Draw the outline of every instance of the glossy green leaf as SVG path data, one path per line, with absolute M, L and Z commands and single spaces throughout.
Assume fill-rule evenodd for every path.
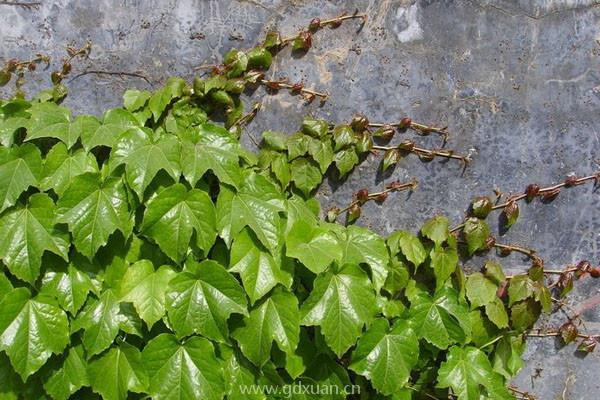
M 194 131 L 189 141 L 184 141 L 182 145 L 182 156 L 181 165 L 185 179 L 193 186 L 199 181 L 206 172 L 210 170 L 221 182 L 226 183 L 235 187 L 239 187 L 242 181 L 242 175 L 240 170 L 239 161 L 241 153 L 241 149 L 238 141 L 226 130 L 221 127 L 211 124 L 203 124 Z
M 322 139 L 320 140 L 314 140 L 310 142 L 308 148 L 308 152 L 314 160 L 318 163 L 321 173 L 325 174 L 334 159 L 334 155 L 332 146 L 330 140 Z M 354 165 L 349 168 L 351 169 Z M 353 161 L 352 159 L 350 163 Z
M 131 90 L 127 90 L 123 95 L 124 107 L 131 112 L 136 111 L 143 107 L 151 96 L 151 92 L 147 91 Z
M 488 224 L 483 220 L 475 218 L 468 218 L 463 229 L 464 236 L 468 246 L 469 254 L 472 254 L 476 251 L 484 249 L 486 245 L 486 241 L 490 234 L 490 230 Z
M 314 283 L 314 287 L 307 300 L 302 304 L 301 311 L 302 318 L 301 323 L 308 326 L 315 325 L 320 326 L 329 347 L 339 356 L 343 354 L 354 344 L 361 334 L 363 326 L 372 320 L 375 310 L 375 297 L 372 285 L 365 272 L 355 265 L 349 264 L 336 271 L 328 270 L 325 274 L 318 276 Z
M 409 232 L 403 231 L 396 231 L 388 237 L 387 242 L 393 255 L 397 254 L 399 250 L 405 257 L 417 267 L 424 262 L 427 256 L 427 252 L 419 239 Z
M 58 202 L 58 215 L 57 222 L 68 224 L 69 230 L 73 235 L 74 243 L 78 251 L 89 258 L 93 257 L 97 250 L 107 243 L 109 236 L 118 229 L 127 237 L 131 230 L 131 218 L 126 190 L 120 178 L 107 178 L 104 182 L 99 174 L 87 173 L 82 175 L 75 177 Z
M 40 177 L 42 163 L 41 154 L 37 147 L 31 144 L 26 144 L 21 146 L 14 146 L 10 148 L 4 147 L 0 147 L 0 212 L 14 205 L 21 194 L 31 186 L 36 186 Z
M 432 240 L 435 244 L 439 245 L 443 243 L 449 236 L 449 223 L 447 218 L 442 216 L 435 216 L 427 221 L 422 227 L 421 232 L 424 236 Z
M 160 334 L 149 342 L 143 350 L 142 357 L 150 382 L 148 392 L 154 400 L 173 399 L 190 399 L 221 400 L 225 391 L 225 385 L 223 375 L 223 367 L 220 360 L 216 358 L 213 345 L 208 340 L 197 336 L 193 336 L 181 344 L 174 335 Z
M 335 260 L 340 260 L 342 257 L 342 248 L 335 234 L 326 228 L 317 226 L 306 221 L 301 220 L 296 222 L 288 234 L 286 241 L 286 255 L 297 259 L 305 265 L 308 269 L 317 274 L 322 272 Z
M 299 341 L 300 321 L 300 315 L 298 309 L 298 300 L 293 294 L 277 287 L 271 294 L 251 310 L 249 316 L 245 317 L 242 325 L 233 332 L 233 337 L 237 340 L 244 355 L 257 366 L 262 366 L 269 358 L 273 340 L 280 349 L 289 354 L 294 352 Z
M 90 292 L 94 290 L 94 284 L 88 275 L 84 272 L 79 270 L 73 265 L 69 265 L 66 272 L 58 272 L 50 271 L 45 274 L 42 280 L 42 293 L 46 294 L 57 299 L 60 306 L 72 315 L 76 315 L 86 301 Z
M 74 393 L 82 387 L 89 386 L 89 379 L 87 369 L 88 366 L 84 356 L 84 351 L 81 345 L 69 348 L 66 356 L 60 368 L 53 373 L 44 384 L 44 388 L 51 397 L 56 400 L 67 400 Z
M 129 130 L 120 136 L 113 148 L 111 156 L 111 161 L 113 168 L 125 163 L 126 179 L 129 185 L 137 194 L 142 200 L 145 189 L 152 181 L 159 171 L 163 170 L 177 182 L 181 173 L 179 163 L 181 156 L 181 149 L 179 140 L 171 135 L 158 135 L 149 130 L 138 128 Z
M 126 400 L 128 397 L 128 392 L 133 392 L 140 393 L 145 391 L 149 383 L 145 368 L 145 364 L 139 350 L 133 346 L 125 342 L 121 342 L 116 346 L 111 347 L 109 351 L 103 354 L 89 363 L 88 372 L 90 383 L 93 391 L 101 395 L 103 399 L 110 400 Z
M 484 306 L 492 302 L 496 297 L 497 285 L 480 273 L 474 273 L 467 276 L 466 287 L 466 295 L 473 308 Z
M 341 264 L 349 263 L 354 264 L 364 263 L 369 265 L 371 269 L 373 283 L 377 291 L 384 285 L 388 272 L 388 268 L 389 256 L 387 248 L 383 239 L 368 229 L 356 226 L 349 226 L 345 231 L 341 231 L 338 235 L 342 249 L 342 253 Z
M 55 219 L 55 204 L 49 196 L 38 192 L 30 197 L 27 205 L 15 207 L 0 217 L 0 237 L 6 238 L 0 242 L 0 257 L 14 275 L 21 279 L 31 283 L 35 282 L 39 275 L 42 257 L 46 250 L 58 255 L 67 261 L 69 244 L 68 236 L 56 229 L 54 225 Z
M 247 306 L 245 292 L 234 277 L 226 271 L 224 267 L 212 260 L 206 260 L 200 263 L 190 262 L 183 271 L 174 276 L 168 284 L 166 296 L 167 311 L 170 323 L 176 333 L 181 337 L 197 333 L 216 341 L 226 342 L 229 335 L 227 321 L 231 314 L 238 314 L 247 315 Z
M 442 286 L 445 281 L 456 271 L 458 262 L 458 255 L 456 249 L 451 247 L 444 247 L 437 245 L 435 245 L 430 254 L 431 261 L 430 265 L 433 269 L 438 288 Z
M 57 143 L 48 153 L 45 159 L 42 171 L 42 179 L 40 184 L 40 188 L 46 191 L 52 189 L 57 195 L 62 196 L 69 185 L 73 182 L 74 178 L 87 172 L 98 172 L 98 166 L 96 160 L 92 155 L 88 154 L 82 149 L 71 151 L 67 150 L 66 144 L 61 143 Z
M 95 302 L 91 303 L 89 307 L 85 307 L 72 325 L 72 331 L 76 331 L 83 328 L 84 330 L 82 341 L 87 353 L 88 357 L 102 352 L 110 346 L 119 331 L 119 327 L 123 317 L 120 313 L 118 299 L 115 295 L 112 290 L 106 290 Z
M 147 260 L 142 260 L 135 263 L 128 268 L 121 281 L 118 295 L 121 301 L 133 303 L 137 313 L 146 323 L 149 329 L 166 314 L 165 306 L 167 286 L 171 279 L 175 276 L 175 272 L 168 266 L 162 266 L 155 271 L 153 264 Z
M 43 103 L 34 103 L 32 107 L 28 110 L 31 115 L 27 125 L 27 140 L 49 137 L 58 138 L 70 149 L 77 141 L 83 130 L 94 130 L 97 126 L 97 121 L 94 117 L 82 116 L 78 117 L 75 122 L 71 123 L 70 111 L 66 108 L 58 106 L 56 103 L 48 102 Z
M 282 257 L 276 257 L 269 253 L 259 242 L 248 228 L 244 228 L 236 237 L 231 248 L 230 263 L 230 272 L 238 273 L 241 277 L 244 288 L 252 303 L 260 299 L 279 283 L 290 289 L 293 279 L 293 267 L 282 259 Z
M 148 107 L 152 112 L 155 122 L 158 121 L 169 104 L 175 99 L 182 95 L 183 90 L 186 82 L 179 78 L 171 77 L 167 82 L 164 87 L 152 94 L 148 102 Z
M 332 133 L 334 142 L 335 143 L 334 150 L 336 152 L 354 143 L 354 132 L 349 125 L 339 125 L 334 128 Z
M 408 381 L 411 375 L 411 371 L 415 368 L 419 359 L 419 344 L 416 334 L 405 321 L 400 320 L 389 329 L 389 322 L 385 319 L 377 319 L 359 340 L 357 347 L 352 354 L 352 361 L 349 368 L 370 380 L 373 386 L 380 394 L 391 395 L 401 389 Z
M 358 164 L 359 160 L 358 156 L 353 148 L 347 148 L 337 152 L 334 156 L 334 160 L 337 169 L 341 177 L 345 176 Z
M 217 203 L 217 227 L 222 238 L 228 243 L 247 225 L 252 230 L 263 245 L 273 253 L 280 245 L 282 227 L 279 212 L 285 211 L 283 198 L 280 189 L 264 177 L 256 174 L 250 174 L 246 178 L 238 193 L 222 186 Z
M 25 380 L 45 364 L 52 354 L 60 354 L 69 342 L 69 332 L 67 316 L 59 307 L 47 301 L 42 297 L 32 299 L 29 290 L 22 288 L 18 288 L 5 295 L 0 304 L 0 349 L 6 352 L 15 371 Z
M 93 130 L 88 129 L 81 131 L 81 139 L 84 149 L 88 151 L 98 146 L 103 146 L 112 147 L 120 135 L 131 128 L 138 127 L 140 124 L 137 118 L 130 112 L 123 109 L 118 108 L 107 111 L 104 115 L 102 123 L 97 123 L 97 128 Z
M 447 360 L 443 362 L 438 372 L 438 386 L 444 388 L 451 388 L 454 394 L 461 400 L 478 400 L 482 398 L 505 399 L 515 399 L 507 390 L 502 376 L 494 371 L 485 353 L 475 347 L 469 346 L 463 348 L 456 346 L 450 348 L 447 356 Z
M 193 233 L 195 233 L 195 245 L 204 251 L 208 251 L 214 243 L 216 235 L 215 207 L 207 193 L 199 189 L 193 189 L 188 191 L 184 185 L 178 183 L 165 189 L 149 202 L 144 217 L 141 227 L 141 231 L 156 242 L 163 252 L 176 262 L 181 262 L 188 252 Z
M 305 158 L 296 158 L 291 164 L 291 179 L 294 183 L 296 187 L 304 193 L 304 195 L 308 197 L 314 188 L 315 189 L 321 182 L 323 177 L 318 165 L 314 162 Z
M 467 342 L 471 332 L 469 313 L 467 307 L 463 304 L 459 303 L 457 292 L 450 288 L 443 288 L 433 297 L 421 293 L 410 299 L 411 303 L 409 310 L 409 316 L 411 324 L 415 330 L 419 338 L 423 338 L 435 346 L 441 349 L 445 349 L 455 343 L 463 343 Z

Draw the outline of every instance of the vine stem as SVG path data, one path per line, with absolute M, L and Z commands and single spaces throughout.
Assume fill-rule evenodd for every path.
M 338 210 L 338 215 L 343 213 L 347 211 L 355 205 L 363 203 L 369 201 L 375 200 L 381 195 L 393 192 L 397 192 L 409 189 L 410 190 L 414 190 L 418 183 L 414 178 L 411 182 L 404 183 L 396 185 L 389 187 L 382 191 L 378 192 L 369 193 L 367 199 L 363 201 L 357 200 L 352 201 L 349 205 L 342 209 Z
M 369 123 L 367 127 L 375 128 L 379 128 L 388 126 L 390 127 L 411 129 L 420 133 L 423 135 L 427 135 L 431 133 L 436 133 L 442 136 L 444 146 L 447 141 L 449 136 L 448 127 L 441 127 L 431 126 L 411 121 L 407 125 L 407 121 L 402 120 L 394 123 Z
M 536 398 L 528 392 L 520 390 L 513 386 L 508 386 L 507 388 L 515 394 L 519 396 L 519 399 L 526 400 L 535 400 Z
M 319 26 L 315 29 L 317 30 L 321 29 L 327 26 L 339 26 L 343 21 L 351 19 L 362 19 L 363 23 L 367 21 L 367 14 L 359 14 L 356 10 L 356 12 L 350 15 L 345 13 L 341 14 L 340 16 L 320 21 Z M 298 37 L 297 33 L 296 35 L 281 39 L 281 47 L 283 47 L 294 41 Z
M 494 243 L 494 247 L 499 249 L 518 252 L 527 256 L 530 258 L 534 258 L 536 255 L 536 251 L 532 249 L 525 248 L 520 246 L 505 244 Z
M 416 146 L 411 146 L 407 148 L 401 144 L 396 146 L 386 146 L 374 145 L 371 149 L 384 151 L 391 150 L 397 150 L 415 153 L 415 154 L 423 156 L 436 157 L 440 157 L 459 160 L 467 165 L 472 159 L 468 156 L 454 154 L 454 152 L 450 150 L 442 150 L 428 149 Z M 413 142 L 409 141 L 404 143 L 405 146 L 407 142 L 411 142 L 408 144 L 414 144 Z
M 41 2 L 16 2 L 4 1 L 0 1 L 0 5 L 6 5 L 22 7 L 28 9 L 34 8 L 36 9 L 41 6 Z
M 149 84 L 151 84 L 150 80 L 146 76 L 141 73 L 137 72 L 111 71 L 97 70 L 86 70 L 76 75 L 69 80 L 69 83 L 80 77 L 91 74 L 100 75 L 106 75 L 124 77 L 122 76 L 136 77 L 142 79 Z
M 598 183 L 600 175 L 600 170 L 594 174 L 580 178 L 578 178 L 569 183 L 565 182 L 542 188 L 540 188 L 538 194 L 542 194 L 554 191 L 561 188 L 580 185 L 588 181 L 594 181 Z M 514 201 L 519 201 L 527 197 L 527 193 L 522 193 L 522 194 L 510 197 L 506 202 L 493 206 L 491 210 L 503 209 L 509 204 Z
M 557 337 L 561 336 L 561 333 L 557 331 L 550 331 L 546 332 L 525 332 L 524 335 L 528 337 Z M 579 338 L 588 339 L 600 339 L 600 334 L 593 335 L 589 334 L 577 333 L 577 337 Z
M 258 80 L 258 82 L 273 90 L 288 89 L 293 92 L 300 92 L 310 101 L 316 97 L 320 97 L 323 101 L 328 100 L 329 94 L 308 89 L 304 88 L 301 83 L 297 84 L 290 84 L 287 79 L 275 80 L 269 80 L 262 78 Z

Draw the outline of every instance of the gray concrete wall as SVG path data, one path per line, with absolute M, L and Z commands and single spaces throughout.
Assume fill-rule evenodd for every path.
M 92 40 L 94 47 L 90 62 L 76 65 L 75 70 L 87 67 L 113 71 L 141 71 L 151 79 L 151 85 L 139 79 L 87 75 L 68 83 L 71 94 L 65 104 L 79 112 L 99 114 L 106 108 L 120 105 L 122 92 L 127 88 L 157 88 L 170 75 L 192 78 L 194 66 L 217 61 L 231 47 L 247 48 L 258 42 L 267 26 L 279 26 L 284 33 L 294 33 L 313 16 L 333 16 L 356 8 L 369 14 L 369 21 L 358 35 L 356 23 L 349 23 L 334 31 L 325 30 L 316 35 L 314 48 L 304 57 L 295 60 L 284 50 L 269 74 L 305 80 L 309 86 L 330 92 L 332 98 L 323 107 L 307 105 L 285 93 L 264 98 L 264 108 L 248 130 L 257 137 L 266 128 L 293 132 L 307 113 L 334 121 L 346 121 L 359 110 L 375 121 L 392 121 L 409 114 L 417 122 L 448 124 L 452 133 L 448 147 L 473 155 L 474 161 L 463 175 L 459 164 L 439 162 L 422 163 L 415 157 L 406 157 L 385 181 L 417 177 L 421 186 L 409 197 L 401 193 L 383 206 L 368 203 L 361 222 L 384 234 L 399 228 L 416 230 L 427 217 L 442 212 L 458 223 L 473 195 L 492 194 L 492 189 L 521 191 L 528 183 L 548 184 L 563 179 L 568 173 L 587 174 L 600 169 L 600 6 L 597 0 L 478 0 L 412 1 L 396 0 L 308 1 L 250 0 L 93 1 L 41 0 L 41 7 L 31 10 L 0 4 L 0 58 L 27 57 L 38 50 L 60 60 L 65 43 Z M 558 268 L 583 258 L 600 263 L 600 193 L 589 185 L 563 192 L 553 203 L 522 206 L 520 222 L 498 240 L 534 246 L 550 266 Z M 550 339 L 530 339 L 526 366 L 514 383 L 544 399 L 596 399 L 600 397 L 600 353 L 577 358 L 572 345 L 561 349 Z M 343 184 L 325 183 L 318 194 L 324 208 L 346 204 L 357 189 L 383 187 L 384 179 L 378 176 L 379 158 L 373 157 L 357 168 Z M 577 283 L 571 300 L 591 331 L 600 332 L 600 282 L 589 279 Z M 514 255 L 501 261 L 512 269 L 525 268 L 525 261 Z M 46 85 L 38 73 L 27 86 L 30 93 Z M 436 135 L 418 140 L 431 147 L 439 144 Z M 478 268 L 480 263 L 476 258 L 468 266 Z

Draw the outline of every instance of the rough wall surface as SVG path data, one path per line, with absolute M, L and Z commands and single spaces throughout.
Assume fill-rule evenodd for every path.
M 257 138 L 265 128 L 291 132 L 298 128 L 303 115 L 307 113 L 333 121 L 346 121 L 357 112 L 363 112 L 373 121 L 393 121 L 408 115 L 418 122 L 448 124 L 452 133 L 448 147 L 463 153 L 473 153 L 474 161 L 462 175 L 460 165 L 450 162 L 423 163 L 415 157 L 406 157 L 390 175 L 377 174 L 380 158 L 372 157 L 355 170 L 345 182 L 325 182 L 318 195 L 324 208 L 348 203 L 354 191 L 364 187 L 374 190 L 395 179 L 418 178 L 420 186 L 412 195 L 399 194 L 382 206 L 369 203 L 363 211 L 362 223 L 385 235 L 399 228 L 416 230 L 426 218 L 442 212 L 458 223 L 473 196 L 491 194 L 494 187 L 506 192 L 522 190 L 529 183 L 547 184 L 561 180 L 569 173 L 588 174 L 600 168 L 600 5 L 597 0 L 389 0 L 315 1 L 245 0 L 97 1 L 41 0 L 41 5 L 33 10 L 0 3 L 0 60 L 43 52 L 58 60 L 64 56 L 64 44 L 93 41 L 92 59 L 75 67 L 79 71 L 89 68 L 111 71 L 142 71 L 151 83 L 132 77 L 85 75 L 67 83 L 71 93 L 65 103 L 77 112 L 98 114 L 121 103 L 121 95 L 126 88 L 158 88 L 168 75 L 192 78 L 196 66 L 217 61 L 231 47 L 249 48 L 260 40 L 267 26 L 277 26 L 285 33 L 293 33 L 314 16 L 333 16 L 356 8 L 369 14 L 369 22 L 357 33 L 357 23 L 347 23 L 335 31 L 325 30 L 316 35 L 313 48 L 305 57 L 293 58 L 284 50 L 270 72 L 275 77 L 285 76 L 330 93 L 332 98 L 320 108 L 317 103 L 308 106 L 286 93 L 264 97 L 262 112 L 247 130 Z M 520 220 L 508 233 L 499 236 L 502 242 L 534 245 L 549 266 L 558 267 L 583 259 L 600 262 L 600 194 L 588 185 L 563 192 L 553 203 L 522 206 Z M 574 354 L 574 345 L 563 348 L 550 339 L 530 339 L 526 365 L 514 384 L 545 399 L 597 399 L 600 395 L 600 353 L 581 358 Z M 570 301 L 585 320 L 588 330 L 600 333 L 600 285 L 590 279 L 578 282 Z M 47 75 L 36 74 L 25 87 L 30 93 L 47 86 Z M 525 268 L 526 262 L 515 255 L 501 260 L 513 269 Z M 440 145 L 435 135 L 417 140 L 429 146 Z M 466 266 L 479 269 L 477 258 Z M 541 325 L 552 325 L 552 321 L 542 321 Z

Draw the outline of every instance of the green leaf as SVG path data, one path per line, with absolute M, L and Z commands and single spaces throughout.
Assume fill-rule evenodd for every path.
M 65 143 L 57 143 L 48 153 L 45 159 L 42 172 L 43 177 L 39 188 L 45 191 L 52 189 L 59 197 L 63 195 L 67 187 L 71 184 L 75 177 L 83 174 L 87 172 L 98 172 L 98 166 L 93 154 L 86 153 L 83 149 L 79 149 L 72 152 L 68 151 Z
M 443 216 L 435 216 L 427 221 L 421 228 L 421 233 L 426 237 L 432 240 L 435 244 L 440 245 L 449 237 L 449 223 L 447 218 Z
M 41 154 L 37 147 L 31 144 L 25 144 L 21 146 L 14 146 L 10 148 L 0 147 L 0 212 L 14 205 L 21 194 L 31 186 L 36 186 L 41 173 L 41 167 L 42 163 Z
M 274 150 L 280 151 L 284 151 L 287 149 L 286 142 L 286 137 L 282 133 L 271 131 L 266 131 L 262 133 L 262 137 L 264 141 L 267 146 Z
M 402 157 L 399 149 L 393 148 L 395 149 L 389 149 L 385 151 L 384 156 L 382 162 L 382 171 L 384 172 L 390 168 L 391 167 L 395 165 L 400 161 Z
M 225 381 L 227 388 L 226 394 L 228 400 L 266 400 L 265 394 L 260 393 L 248 393 L 247 388 L 257 384 L 256 379 L 256 375 L 253 371 L 249 362 L 243 357 L 238 349 L 234 350 L 225 346 L 220 346 L 219 349 L 220 356 L 224 359 L 224 370 L 227 371 L 227 378 Z
M 120 178 L 109 178 L 102 180 L 100 175 L 95 173 L 86 173 L 74 178 L 58 202 L 58 215 L 57 222 L 68 224 L 69 230 L 73 235 L 75 245 L 78 251 L 89 258 L 93 257 L 97 250 L 102 246 L 106 244 L 110 235 L 117 230 L 121 231 L 126 238 L 130 234 L 132 222 L 128 204 L 127 192 Z
M 215 207 L 207 193 L 199 189 L 193 189 L 188 191 L 184 185 L 178 183 L 163 190 L 148 203 L 141 227 L 141 231 L 147 236 L 154 239 L 163 252 L 176 262 L 182 261 L 186 256 L 194 231 L 195 233 L 195 244 L 206 253 L 213 246 L 216 236 Z
M 0 219 L 0 237 L 6 238 L 0 242 L 0 257 L 14 276 L 33 284 L 39 276 L 42 257 L 45 251 L 49 251 L 67 260 L 69 244 L 68 237 L 54 228 L 55 214 L 55 204 L 49 196 L 40 192 L 31 196 L 27 205 L 14 208 L 3 215 Z
M 130 187 L 135 191 L 139 199 L 143 198 L 144 191 L 160 170 L 167 172 L 177 182 L 181 173 L 179 162 L 181 151 L 179 139 L 172 135 L 158 135 L 148 129 L 136 128 L 127 131 L 121 135 L 113 148 L 111 156 L 111 164 L 113 168 L 125 163 L 126 179 Z
M 267 251 L 258 241 L 248 228 L 244 228 L 236 237 L 231 248 L 230 261 L 230 272 L 239 273 L 241 277 L 244 288 L 250 299 L 252 304 L 261 298 L 271 290 L 276 284 L 280 283 L 287 288 L 291 287 L 293 279 L 293 267 L 288 263 L 284 262 L 280 256 L 276 258 Z
M 291 179 L 294 183 L 296 187 L 302 191 L 307 198 L 314 189 L 321 183 L 323 177 L 317 164 L 314 162 L 305 158 L 296 158 L 291 164 Z
M 54 103 L 50 102 L 44 103 L 34 103 L 29 110 L 31 116 L 27 125 L 27 136 L 26 140 L 49 137 L 57 138 L 66 144 L 67 148 L 70 148 L 77 142 L 82 131 L 87 130 L 93 130 L 97 128 L 98 122 L 94 117 L 88 116 L 79 116 L 74 123 L 70 123 L 70 112 L 67 108 L 61 107 Z
M 129 129 L 140 126 L 139 122 L 135 115 L 124 109 L 118 108 L 116 109 L 108 110 L 104 115 L 102 124 L 97 123 L 97 128 L 93 130 L 87 129 L 81 131 L 81 140 L 84 148 L 87 152 L 98 146 L 103 146 L 112 147 L 120 135 Z
M 337 152 L 342 149 L 354 143 L 354 132 L 349 125 L 339 125 L 334 128 L 332 133 L 335 145 L 334 147 L 334 151 Z
M 83 347 L 80 345 L 68 349 L 67 356 L 59 369 L 50 376 L 44 384 L 44 388 L 51 397 L 56 400 L 67 400 L 74 393 L 82 387 L 89 386 L 89 380 L 87 370 L 87 363 L 85 360 Z
M 438 386 L 444 388 L 451 388 L 454 394 L 457 395 L 459 400 L 478 400 L 482 398 L 505 399 L 515 399 L 507 390 L 502 376 L 494 371 L 485 353 L 475 347 L 469 346 L 462 348 L 457 346 L 453 346 L 448 353 L 446 361 L 442 363 L 438 373 Z
M 298 310 L 298 300 L 293 294 L 277 287 L 269 297 L 265 298 L 262 302 L 251 310 L 249 316 L 245 317 L 242 325 L 233 332 L 233 337 L 237 340 L 244 355 L 257 366 L 262 366 L 269 359 L 273 340 L 280 349 L 288 354 L 293 354 L 298 344 L 300 328 L 300 316 Z
M 430 254 L 431 262 L 430 264 L 433 269 L 436 280 L 436 286 L 437 288 L 441 287 L 456 270 L 458 262 L 458 258 L 457 249 L 450 247 L 443 247 L 439 245 L 435 245 Z
M 427 295 L 421 293 L 410 299 L 411 305 L 409 309 L 409 316 L 411 324 L 415 330 L 419 338 L 423 338 L 435 346 L 441 349 L 445 349 L 455 343 L 466 343 L 470 336 L 470 320 L 468 308 L 459 302 L 457 292 L 453 289 L 446 287 L 440 290 L 433 298 Z
M 487 278 L 491 280 L 498 285 L 502 282 L 506 280 L 506 277 L 503 270 L 501 266 L 498 262 L 491 260 L 487 260 L 484 266 L 484 273 Z
M 287 138 L 287 145 L 288 155 L 290 160 L 303 156 L 308 153 L 309 149 L 309 144 L 314 140 L 309 136 L 305 135 L 301 133 L 297 133 L 292 135 Z
M 497 345 L 495 347 L 492 361 L 494 370 L 503 375 L 507 380 L 517 375 L 524 365 L 522 355 L 525 349 L 525 342 L 523 336 L 506 336 L 499 340 Z
M 495 297 L 493 300 L 485 305 L 486 314 L 490 320 L 499 328 L 508 328 L 508 324 L 509 318 L 504 305 L 501 299 Z
M 101 395 L 104 400 L 126 400 L 128 397 L 128 391 L 139 393 L 146 391 L 149 383 L 145 369 L 145 365 L 139 350 L 133 346 L 122 341 L 118 346 L 114 346 L 107 352 L 100 357 L 90 362 L 88 369 L 89 379 L 93 391 Z
M 490 230 L 488 224 L 483 220 L 475 218 L 468 218 L 464 225 L 463 232 L 468 246 L 469 254 L 473 254 L 475 251 L 483 249 L 486 247 L 486 241 L 490 234 Z
M 467 276 L 466 285 L 466 294 L 472 308 L 475 308 L 486 305 L 492 302 L 497 298 L 496 293 L 498 288 L 496 284 L 480 273 L 474 273 Z
M 136 111 L 143 107 L 151 96 L 151 92 L 147 91 L 131 90 L 127 90 L 123 95 L 124 107 L 131 112 Z
M 359 374 L 364 376 L 371 381 L 374 388 L 380 393 L 390 395 L 400 390 L 409 380 L 412 369 L 416 367 L 419 357 L 419 343 L 416 335 L 405 321 L 399 320 L 390 330 L 388 321 L 384 319 L 377 319 L 359 340 L 357 347 L 352 354 L 352 361 L 349 368 Z
M 103 292 L 99 299 L 94 302 L 88 307 L 86 306 L 71 327 L 73 332 L 83 328 L 84 332 L 82 339 L 88 358 L 94 355 L 102 352 L 110 346 L 119 331 L 119 325 L 123 318 L 120 314 L 120 310 L 118 300 L 113 291 L 109 289 Z
M 526 275 L 515 275 L 510 281 L 508 286 L 509 306 L 511 306 L 517 302 L 528 298 L 534 295 L 534 282 Z
M 239 143 L 233 135 L 223 128 L 212 124 L 204 124 L 194 130 L 190 141 L 184 141 L 182 145 L 182 159 L 181 163 L 185 179 L 193 186 L 197 183 L 208 170 L 211 170 L 221 182 L 226 183 L 235 187 L 239 187 L 242 181 L 242 177 L 239 164 L 239 160 L 241 153 L 241 148 Z
M 518 331 L 523 331 L 532 327 L 538 319 L 541 313 L 541 305 L 532 298 L 528 298 L 528 299 L 517 302 L 510 307 L 510 314 L 511 324 L 514 329 Z
M 340 260 L 342 257 L 342 249 L 335 234 L 326 228 L 317 226 L 315 223 L 310 223 L 304 220 L 298 220 L 287 235 L 286 244 L 286 255 L 297 259 L 309 269 L 316 274 L 323 272 L 334 260 Z
M 215 341 L 226 342 L 229 336 L 227 324 L 227 320 L 233 313 L 247 315 L 247 306 L 245 292 L 234 277 L 227 272 L 224 267 L 212 260 L 206 260 L 200 263 L 189 262 L 185 270 L 179 273 L 169 282 L 166 296 L 167 311 L 170 323 L 177 335 L 182 337 L 197 333 Z
M 213 345 L 207 340 L 201 337 L 193 336 L 181 344 L 174 335 L 160 334 L 149 342 L 143 350 L 142 358 L 148 372 L 150 385 L 148 391 L 153 400 L 174 399 L 188 399 L 221 400 L 225 391 L 225 385 L 223 377 L 223 368 L 221 362 L 216 358 Z
M 340 151 L 335 154 L 334 159 L 337 168 L 341 177 L 343 177 L 346 175 L 358 164 L 359 160 L 358 156 L 353 148 L 348 148 Z
M 76 314 L 86 302 L 89 292 L 94 289 L 94 285 L 92 281 L 86 273 L 79 270 L 72 265 L 69 265 L 66 273 L 64 272 L 56 272 L 50 271 L 45 274 L 42 280 L 42 293 L 49 295 L 57 299 L 60 306 L 72 315 Z
M 170 280 L 174 277 L 175 273 L 169 266 L 161 266 L 156 272 L 152 263 L 147 260 L 140 260 L 129 267 L 125 273 L 120 284 L 119 296 L 120 301 L 133 303 L 137 313 L 146 323 L 149 329 L 165 315 L 165 302 L 167 287 Z
M 398 260 L 392 260 L 388 269 L 388 274 L 383 288 L 391 294 L 395 294 L 402 289 L 405 288 L 409 280 L 409 273 L 407 265 L 403 262 Z
M 302 123 L 302 131 L 306 134 L 312 136 L 316 138 L 321 138 L 327 134 L 329 129 L 329 125 L 327 121 L 320 119 L 314 119 L 309 117 L 305 117 Z
M 163 88 L 157 91 L 150 97 L 148 105 L 153 115 L 155 123 L 157 122 L 169 104 L 175 99 L 181 96 L 186 82 L 179 78 L 171 77 Z
M 285 210 L 283 197 L 280 189 L 272 182 L 260 175 L 252 173 L 246 177 L 238 193 L 222 186 L 217 203 L 217 228 L 222 238 L 228 243 L 246 226 L 250 228 L 265 247 L 274 253 L 280 245 L 282 226 L 279 212 Z
M 393 255 L 397 255 L 399 249 L 405 257 L 417 267 L 423 263 L 427 257 L 427 253 L 420 240 L 409 232 L 405 231 L 397 231 L 388 236 L 387 242 Z
M 346 229 L 338 234 L 339 240 L 343 250 L 342 257 L 340 262 L 342 265 L 347 263 L 354 264 L 366 263 L 371 267 L 372 277 L 376 292 L 384 285 L 388 272 L 389 254 L 384 241 L 380 236 L 365 228 L 357 226 L 350 226 Z
M 275 153 L 271 161 L 271 169 L 274 174 L 278 180 L 281 184 L 283 188 L 287 187 L 292 178 L 289 161 L 286 155 L 281 153 Z
M 309 143 L 308 152 L 311 156 L 318 164 L 320 168 L 321 173 L 325 174 L 328 168 L 333 161 L 334 157 L 332 146 L 330 140 L 324 139 L 319 140 L 314 140 Z
M 329 270 L 324 274 L 317 277 L 314 283 L 314 287 L 307 300 L 302 304 L 301 311 L 302 318 L 301 324 L 307 326 L 315 325 L 320 326 L 329 347 L 340 357 L 353 345 L 361 334 L 363 326 L 369 323 L 375 312 L 375 296 L 372 285 L 366 274 L 356 265 L 348 264 L 337 271 Z
M 24 381 L 46 363 L 52 354 L 60 354 L 69 342 L 68 320 L 65 312 L 55 305 L 47 302 L 41 297 L 32 299 L 29 290 L 24 288 L 17 288 L 5 296 L 0 303 L 0 350 L 4 350 L 10 359 L 12 366 Z

